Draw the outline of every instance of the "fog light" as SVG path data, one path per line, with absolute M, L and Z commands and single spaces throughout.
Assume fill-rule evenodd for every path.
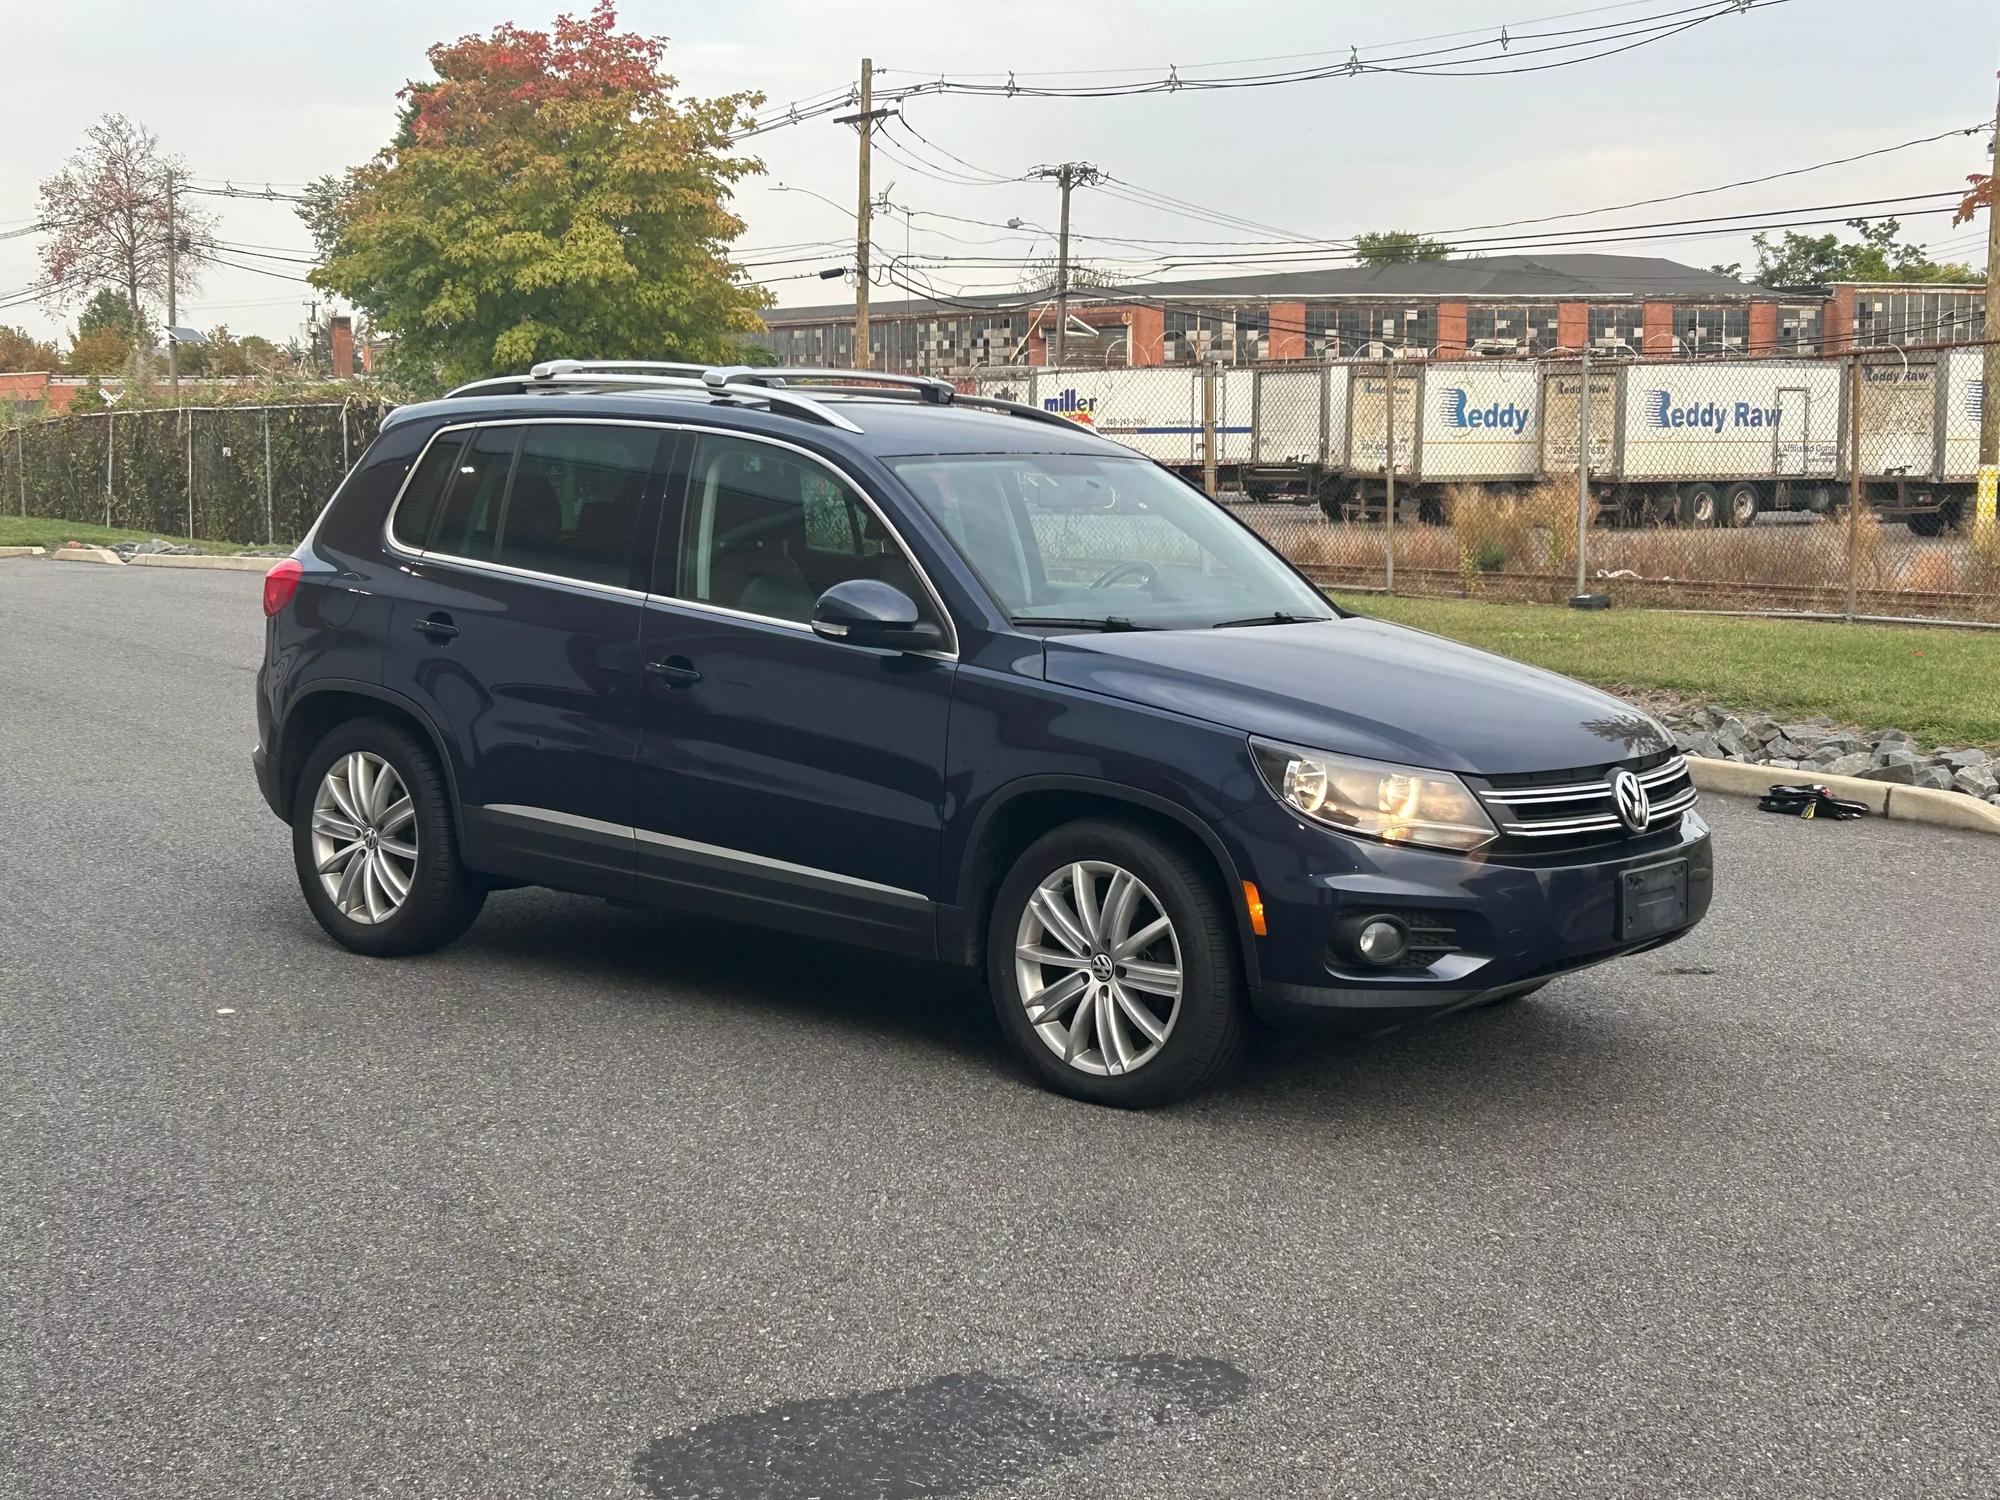
M 1406 932 L 1400 923 L 1386 918 L 1373 918 L 1362 925 L 1356 939 L 1356 946 L 1361 956 L 1370 963 L 1385 967 L 1394 963 L 1404 954 L 1407 943 Z
M 1336 968 L 1351 968 L 1357 965 L 1382 968 L 1394 967 L 1404 962 L 1410 951 L 1410 928 L 1403 916 L 1392 912 L 1364 910 L 1345 914 L 1335 921 L 1327 959 Z

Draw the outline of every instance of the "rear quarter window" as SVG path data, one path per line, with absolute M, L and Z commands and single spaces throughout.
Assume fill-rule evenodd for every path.
M 456 433 L 440 437 L 427 448 L 403 492 L 392 521 L 392 534 L 397 543 L 413 551 L 421 551 L 427 546 L 440 503 L 463 446 L 463 439 Z

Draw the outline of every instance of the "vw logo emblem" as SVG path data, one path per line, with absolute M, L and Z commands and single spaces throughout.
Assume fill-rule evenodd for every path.
M 1611 779 L 1611 789 L 1618 818 L 1631 833 L 1644 832 L 1651 820 L 1651 807 L 1648 792 L 1637 776 L 1628 770 L 1615 771 Z
M 1108 982 L 1114 977 L 1113 962 L 1109 955 L 1104 953 L 1099 953 L 1093 956 L 1091 966 L 1094 977 L 1101 982 Z

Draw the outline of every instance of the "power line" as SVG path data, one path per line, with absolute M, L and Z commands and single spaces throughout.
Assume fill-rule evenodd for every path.
M 1708 0 L 1702 3 L 1603 25 L 1515 34 L 1505 25 L 1488 40 L 1461 46 L 1367 58 L 1355 46 L 1344 63 L 1258 74 L 1195 77 L 1171 64 L 1165 75 L 1126 83 L 1057 87 L 1021 83 L 1019 72 L 1009 72 L 1004 83 L 979 81 L 979 76 L 943 77 L 875 92 L 876 105 L 890 104 L 927 94 L 1080 99 L 1126 97 L 1152 93 L 1257 88 L 1387 73 L 1409 76 L 1472 77 L 1538 72 L 1590 62 L 1660 42 L 1726 15 L 1743 15 L 1791 0 Z M 830 103 L 788 106 L 782 120 L 762 123 L 728 137 L 732 141 L 829 114 L 848 104 L 851 94 Z M 1579 54 L 1550 62 L 1514 64 L 1513 60 L 1564 52 Z M 1517 42 L 1548 41 L 1549 45 L 1516 48 Z M 1500 61 L 1502 66 L 1472 66 Z

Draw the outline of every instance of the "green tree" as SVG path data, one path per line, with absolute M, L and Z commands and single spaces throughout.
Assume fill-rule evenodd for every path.
M 300 212 L 325 258 L 312 281 L 363 309 L 375 328 L 394 337 L 395 358 L 407 378 L 458 380 L 561 356 L 723 359 L 770 299 L 729 264 L 728 247 L 744 226 L 724 205 L 732 184 L 762 167 L 728 153 L 728 133 L 747 124 L 758 94 L 677 100 L 674 80 L 658 71 L 665 41 L 617 31 L 614 5 L 600 0 L 587 18 L 558 17 L 549 33 L 508 26 L 429 49 L 434 78 L 408 85 L 396 139 L 368 163 L 315 185 Z
M 1980 275 L 1966 265 L 1933 262 L 1920 246 L 1899 242 L 1900 222 L 1893 218 L 1876 221 L 1861 219 L 1847 221 L 1859 238 L 1846 242 L 1834 233 L 1811 237 L 1788 231 L 1777 241 L 1762 233 L 1751 236 L 1758 257 L 1754 281 L 1767 286 L 1818 285 L 1834 282 L 1909 282 L 1964 283 L 1980 281 Z
M 1396 231 L 1358 233 L 1354 238 L 1353 251 L 1359 264 L 1374 266 L 1446 260 L 1453 252 L 1453 247 L 1443 242 L 1426 238 L 1416 232 Z

